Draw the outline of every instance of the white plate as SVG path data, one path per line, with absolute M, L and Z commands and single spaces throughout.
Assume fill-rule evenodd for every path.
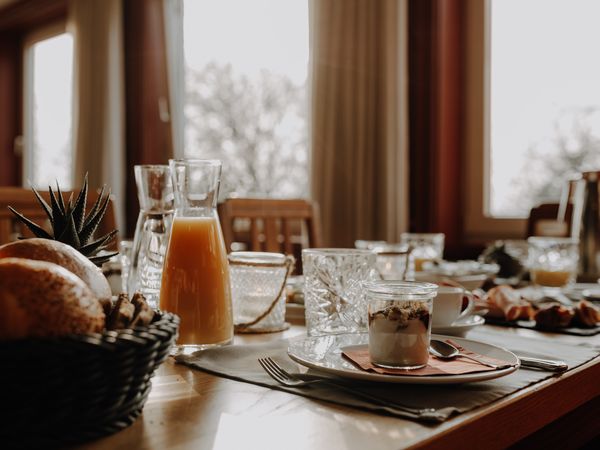
M 471 315 L 452 324 L 447 326 L 436 326 L 432 327 L 432 333 L 439 334 L 463 337 L 465 336 L 467 332 L 478 326 L 485 324 L 485 320 L 482 316 L 476 315 Z
M 507 375 L 517 370 L 520 364 L 518 358 L 512 353 L 502 348 L 480 342 L 462 338 L 450 337 L 464 348 L 483 355 L 505 361 L 513 366 L 503 369 L 484 372 L 456 375 L 431 375 L 421 376 L 387 375 L 363 371 L 342 356 L 342 348 L 357 345 L 366 345 L 368 341 L 368 334 L 362 333 L 297 338 L 291 340 L 288 349 L 288 355 L 295 361 L 316 371 L 345 378 L 368 381 L 413 384 L 453 384 L 489 380 Z M 443 340 L 449 337 L 442 335 L 432 335 L 432 338 Z

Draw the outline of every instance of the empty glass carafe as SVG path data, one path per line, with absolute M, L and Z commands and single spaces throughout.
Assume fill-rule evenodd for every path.
M 136 227 L 131 255 L 131 262 L 128 285 L 128 291 L 130 296 L 137 291 L 141 292 L 153 308 L 158 307 L 163 266 L 172 224 L 174 212 L 174 196 L 169 165 L 136 165 L 134 169 L 140 207 L 140 211 Z

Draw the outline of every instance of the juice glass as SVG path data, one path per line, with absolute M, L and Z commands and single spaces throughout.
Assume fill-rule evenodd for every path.
M 575 282 L 577 271 L 579 255 L 578 250 L 578 240 L 570 238 L 540 237 L 531 237 L 528 239 L 529 249 L 529 266 L 531 278 L 534 284 L 542 287 L 546 289 L 556 289 L 564 287 L 569 284 Z
M 181 319 L 177 344 L 177 351 L 186 353 L 231 343 L 233 336 L 233 321 L 229 271 L 226 250 L 216 208 L 221 169 L 221 162 L 216 160 L 169 160 L 175 194 L 175 215 L 164 265 L 160 295 L 160 308 L 178 314 Z

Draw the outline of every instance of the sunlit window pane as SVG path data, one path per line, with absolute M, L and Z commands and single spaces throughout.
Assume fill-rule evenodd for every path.
M 191 157 L 223 159 L 223 179 L 221 192 L 226 195 L 288 197 L 306 196 L 308 188 L 307 164 L 308 148 L 306 106 L 306 88 L 308 57 L 308 4 L 306 0 L 283 1 L 277 0 L 233 0 L 203 1 L 187 0 L 184 4 L 184 48 L 186 61 L 185 154 Z
M 527 216 L 531 207 L 539 203 L 558 200 L 565 177 L 576 171 L 600 167 L 600 60 L 597 56 L 600 31 L 597 22 L 600 15 L 600 3 L 596 0 L 491 0 L 491 182 L 490 213 L 494 216 Z
M 71 189 L 72 171 L 72 140 L 71 136 L 72 122 L 72 52 L 73 42 L 70 34 L 63 34 L 38 42 L 32 46 L 31 103 L 32 109 L 29 113 L 31 122 L 31 134 L 27 158 L 29 162 L 27 176 L 33 185 L 40 188 L 46 188 L 57 181 L 63 189 Z

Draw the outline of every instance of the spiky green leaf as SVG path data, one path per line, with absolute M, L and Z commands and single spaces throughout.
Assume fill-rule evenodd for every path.
M 100 191 L 96 200 L 93 205 L 84 222 L 83 228 L 85 228 L 94 217 L 100 207 L 106 187 L 107 186 L 103 185 Z
M 73 210 L 73 216 L 78 233 L 81 232 L 84 223 L 85 215 L 85 211 L 87 199 L 88 183 L 88 174 L 86 173 L 84 180 L 83 185 L 76 200 Z
M 50 202 L 52 209 L 52 214 L 53 218 L 52 225 L 54 238 L 57 239 L 63 232 L 67 224 L 66 219 L 58 203 L 57 198 L 54 192 L 50 186 L 49 187 Z
M 57 180 L 56 185 L 56 192 L 57 196 L 58 204 L 60 207 L 63 214 L 64 215 L 66 215 L 66 210 L 62 194 L 60 187 Z
M 117 233 L 117 230 L 113 230 L 113 231 L 80 248 L 79 251 L 85 255 L 92 255 L 103 249 L 113 240 Z
M 106 212 L 110 199 L 110 191 L 102 200 L 102 202 L 100 206 L 93 217 L 86 221 L 83 228 L 80 233 L 81 242 L 82 242 L 84 246 L 96 230 L 104 216 Z
M 66 218 L 67 224 L 63 231 L 57 238 L 58 241 L 68 244 L 78 250 L 80 249 L 81 245 L 72 214 L 70 213 Z
M 32 190 L 38 201 L 44 210 L 49 219 L 52 224 L 53 221 L 53 216 L 51 208 L 48 204 L 34 187 L 32 187 Z
M 17 218 L 20 221 L 36 236 L 41 238 L 52 239 L 52 236 L 45 230 L 37 224 L 26 217 L 20 213 L 10 206 L 8 208 Z
M 115 253 L 110 253 L 97 256 L 89 257 L 87 258 L 91 261 L 98 266 L 100 266 L 114 256 L 118 255 L 118 252 L 113 252 Z

